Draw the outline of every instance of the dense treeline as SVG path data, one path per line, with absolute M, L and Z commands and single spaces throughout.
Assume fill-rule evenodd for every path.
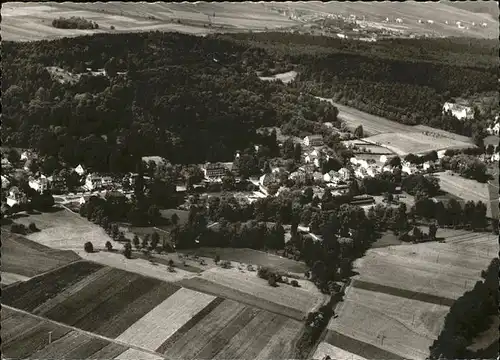
M 330 97 L 341 103 L 352 106 L 361 110 L 407 124 L 424 124 L 470 136 L 482 128 L 485 120 L 492 120 L 497 107 L 488 113 L 479 115 L 475 122 L 462 122 L 451 116 L 440 114 L 443 103 L 459 96 L 492 91 L 496 91 L 496 84 L 498 44 L 492 40 L 478 40 L 454 38 L 440 39 L 390 39 L 368 44 L 360 41 L 349 41 L 326 37 L 281 33 L 267 33 L 263 34 L 239 34 L 225 35 L 224 38 L 235 38 L 240 43 L 248 42 L 257 47 L 264 48 L 287 64 L 294 63 L 299 73 L 295 85 L 303 91 L 309 91 L 319 96 Z
M 73 16 L 69 18 L 65 18 L 61 17 L 52 21 L 52 26 L 56 28 L 67 29 L 98 29 L 99 27 L 97 23 L 86 19 L 82 17 L 77 17 Z
M 457 299 L 451 307 L 446 317 L 443 329 L 430 348 L 430 359 L 460 359 L 475 358 L 474 353 L 466 348 L 471 344 L 475 336 L 488 329 L 491 324 L 493 316 L 498 316 L 498 284 L 499 258 L 494 258 L 486 270 L 481 273 L 483 281 L 477 281 L 473 289 L 467 292 L 461 297 Z
M 3 124 L 2 139 L 5 144 L 37 148 L 43 156 L 53 156 L 73 165 L 81 163 L 95 170 L 117 172 L 132 170 L 141 155 L 159 155 L 178 163 L 232 160 L 236 150 L 248 147 L 262 139 L 256 133 L 256 128 L 282 125 L 290 121 L 295 114 L 300 114 L 299 119 L 303 121 L 336 121 L 336 112 L 331 105 L 326 105 L 307 95 L 300 96 L 296 89 L 290 89 L 278 82 L 263 82 L 254 74 L 267 56 L 264 50 L 252 49 L 228 41 L 175 34 L 150 33 L 146 34 L 99 35 L 88 37 L 31 43 L 6 43 L 3 62 L 6 75 L 3 80 Z M 58 66 L 74 73 L 75 81 L 62 84 L 51 78 L 46 66 Z M 89 74 L 86 69 L 105 69 L 105 75 Z
M 408 124 L 426 124 L 479 138 L 484 137 L 483 124 L 492 114 L 480 114 L 475 121 L 462 122 L 447 114 L 440 114 L 443 102 L 462 95 L 495 90 L 497 45 L 487 41 L 458 39 L 410 40 L 390 40 L 369 44 L 361 42 L 283 33 L 209 36 L 205 38 L 171 33 L 152 32 L 139 34 L 107 34 L 29 43 L 4 43 L 3 112 L 3 144 L 37 148 L 45 155 L 53 156 L 72 164 L 82 163 L 97 170 L 128 171 L 140 155 L 160 155 L 179 163 L 231 160 L 235 150 L 248 147 L 259 140 L 255 132 L 258 127 L 281 126 L 283 132 L 292 135 L 302 135 L 324 130 L 320 123 L 328 121 L 339 127 L 336 109 L 313 99 L 309 94 L 326 96 L 366 111 Z M 291 85 L 260 81 L 256 74 L 265 70 L 269 72 L 285 71 L 292 67 L 300 73 Z M 72 72 L 73 80 L 63 84 L 51 79 L 47 66 L 57 66 Z M 105 75 L 89 74 L 87 69 L 105 69 Z M 306 48 L 313 51 L 299 50 L 306 43 Z

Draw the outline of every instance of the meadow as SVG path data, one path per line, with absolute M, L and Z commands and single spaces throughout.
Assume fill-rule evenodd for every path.
M 393 151 L 399 155 L 416 154 L 448 149 L 460 149 L 476 147 L 472 144 L 445 137 L 437 137 L 426 135 L 420 132 L 408 132 L 404 133 L 394 132 L 388 132 L 364 138 L 363 140 L 374 144 L 379 144 Z

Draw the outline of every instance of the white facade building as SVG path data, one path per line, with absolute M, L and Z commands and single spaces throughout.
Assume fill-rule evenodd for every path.
M 29 180 L 28 184 L 31 188 L 40 193 L 44 192 L 44 191 L 48 190 L 49 186 L 49 182 L 48 179 L 44 176 L 37 179 L 33 179 L 33 178 Z
M 82 165 L 78 165 L 74 170 L 79 176 L 83 176 L 85 174 L 85 170 Z
M 472 119 L 474 115 L 473 112 L 472 108 L 463 105 L 452 103 L 446 102 L 443 106 L 443 113 L 449 111 L 451 112 L 453 116 L 460 120 L 468 119 Z

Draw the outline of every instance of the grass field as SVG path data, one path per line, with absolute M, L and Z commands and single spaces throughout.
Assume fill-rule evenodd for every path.
M 226 260 L 239 262 L 259 266 L 269 266 L 287 272 L 304 274 L 308 269 L 305 263 L 278 256 L 261 251 L 244 248 L 241 249 L 237 248 L 198 248 L 200 249 L 184 250 L 180 250 L 181 253 L 192 254 L 213 259 L 216 255 L 220 256 L 221 260 Z
M 480 183 L 474 180 L 465 178 L 457 174 L 452 175 L 450 172 L 439 172 L 435 174 L 440 179 L 440 186 L 442 190 L 460 198 L 466 201 L 472 200 L 473 202 L 481 201 L 487 205 L 487 216 L 492 217 L 492 206 L 498 206 L 498 194 L 494 201 L 490 201 L 490 195 L 487 183 Z
M 62 324 L 59 324 L 18 311 L 20 310 L 2 307 L 2 325 L 1 329 L 2 345 L 2 358 L 9 358 L 57 359 L 111 359 L 133 350 L 136 356 L 132 359 L 146 359 L 150 354 L 133 349 L 129 349 L 125 346 L 99 337 L 70 328 Z M 48 344 L 48 334 L 50 330 L 52 342 Z
M 2 229 L 1 233 L 2 253 L 2 282 L 4 283 L 5 272 L 18 275 L 22 277 L 31 277 L 72 262 L 80 259 L 74 252 L 68 251 L 64 251 L 52 249 L 29 240 L 22 236 L 11 233 L 7 229 Z
M 338 309 L 338 318 L 331 319 L 328 329 L 378 347 L 406 358 L 417 359 L 424 359 L 428 354 L 428 348 L 439 334 L 445 317 L 449 310 L 449 306 L 442 306 L 372 291 L 355 288 L 350 289 L 344 301 Z M 369 359 L 371 354 L 366 353 L 362 356 Z M 380 337 L 384 336 L 383 343 Z
M 418 132 L 387 132 L 362 139 L 365 141 L 376 144 L 380 144 L 395 152 L 397 155 L 406 155 L 410 153 L 416 154 L 429 152 L 434 150 L 455 149 L 461 149 L 475 147 L 473 144 L 456 140 L 448 137 L 434 137 Z
M 266 81 L 270 81 L 279 80 L 285 84 L 287 84 L 293 81 L 297 75 L 297 72 L 293 71 L 289 71 L 289 72 L 277 74 L 269 77 L 259 77 L 261 80 Z
M 282 284 L 275 288 L 271 288 L 266 281 L 258 277 L 256 272 L 241 271 L 237 269 L 230 269 L 214 268 L 204 272 L 199 276 L 191 279 L 183 280 L 179 283 L 186 287 L 228 298 L 238 301 L 300 320 L 303 319 L 308 312 L 313 311 L 324 303 L 326 299 L 324 295 L 316 288 L 306 280 L 298 280 L 301 288 L 295 288 L 290 285 Z

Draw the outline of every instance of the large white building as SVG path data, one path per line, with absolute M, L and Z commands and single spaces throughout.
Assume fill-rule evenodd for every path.
M 324 144 L 323 137 L 320 135 L 312 135 L 310 136 L 306 136 L 303 140 L 303 144 L 306 146 L 310 146 L 314 147 L 323 146 Z
M 454 103 L 446 102 L 443 106 L 443 113 L 450 111 L 453 116 L 460 120 L 468 119 L 472 119 L 474 115 L 472 108 L 462 105 Z
M 19 204 L 19 205 L 27 203 L 28 200 L 26 194 L 25 194 L 19 190 L 20 189 L 16 187 L 12 187 L 9 192 L 8 196 L 6 197 L 6 201 L 7 205 L 12 207 L 14 205 Z
M 29 180 L 28 184 L 31 188 L 40 193 L 44 192 L 44 191 L 48 190 L 49 186 L 49 182 L 47 178 L 44 176 L 41 177 L 37 179 L 33 178 Z

